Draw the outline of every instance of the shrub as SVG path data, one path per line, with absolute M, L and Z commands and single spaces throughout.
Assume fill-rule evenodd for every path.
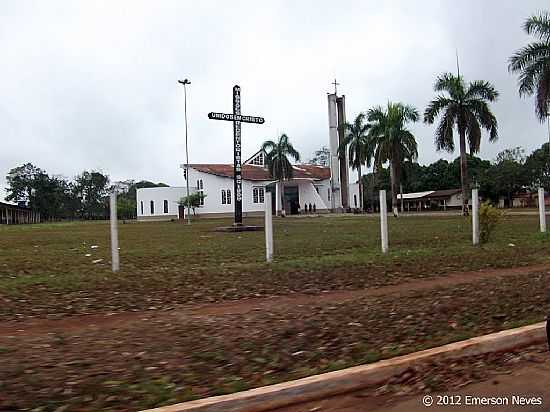
M 480 243 L 487 243 L 489 240 L 491 235 L 498 224 L 501 220 L 503 216 L 503 212 L 500 210 L 494 207 L 488 202 L 484 202 L 480 204 L 479 213 L 480 235 Z

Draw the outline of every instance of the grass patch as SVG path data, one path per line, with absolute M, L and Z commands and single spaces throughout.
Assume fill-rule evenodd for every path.
M 218 301 L 269 295 L 283 295 L 296 292 L 318 293 L 324 290 L 357 289 L 397 282 L 410 278 L 432 276 L 453 271 L 474 270 L 490 267 L 506 267 L 548 262 L 549 236 L 538 233 L 538 216 L 507 216 L 497 228 L 491 242 L 481 247 L 471 246 L 470 220 L 457 216 L 431 217 L 404 217 L 390 220 L 390 254 L 381 255 L 379 243 L 379 221 L 373 217 L 346 216 L 311 219 L 275 219 L 275 261 L 271 264 L 265 264 L 264 234 L 260 232 L 228 233 L 213 232 L 213 228 L 230 222 L 217 219 L 198 220 L 190 226 L 174 222 L 134 223 L 120 225 L 121 271 L 114 275 L 110 270 L 109 222 L 80 222 L 57 224 L 0 226 L 0 317 L 10 319 L 31 316 L 63 316 L 81 313 L 142 309 L 185 303 Z M 261 220 L 249 219 L 250 224 L 261 224 Z

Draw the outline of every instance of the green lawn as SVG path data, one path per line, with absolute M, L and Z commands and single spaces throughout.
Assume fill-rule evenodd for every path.
M 458 216 L 390 218 L 390 252 L 386 257 L 379 252 L 379 221 L 373 217 L 349 216 L 275 220 L 275 263 L 264 263 L 264 232 L 220 233 L 212 229 L 229 221 L 201 220 L 190 226 L 177 222 L 120 224 L 121 273 L 110 273 L 108 223 L 102 222 L 0 227 L 0 318 L 4 321 L 63 317 L 68 315 L 146 309 L 117 324 L 100 323 L 111 316 L 95 316 L 96 326 L 79 327 L 84 318 L 70 318 L 65 322 L 7 323 L 9 333 L 0 334 L 0 410 L 71 411 L 118 411 L 135 410 L 251 388 L 374 361 L 483 334 L 544 320 L 550 288 L 548 271 L 471 280 L 461 284 L 414 290 L 401 288 L 389 295 L 289 305 L 273 301 L 268 307 L 235 313 L 197 314 L 171 309 L 178 304 L 305 292 L 315 294 L 327 290 L 358 289 L 469 270 L 549 263 L 550 238 L 538 233 L 538 216 L 509 216 L 498 228 L 492 241 L 483 247 L 472 247 L 469 220 Z M 8 326 L 15 325 L 26 333 L 13 332 Z
M 550 245 L 548 238 L 538 234 L 538 216 L 509 216 L 498 228 L 491 242 L 483 247 L 473 247 L 471 243 L 470 220 L 458 216 L 390 218 L 390 252 L 386 257 L 380 253 L 378 218 L 349 216 L 300 219 L 275 219 L 275 263 L 265 264 L 264 232 L 224 233 L 212 231 L 217 226 L 229 224 L 228 220 L 211 219 L 198 220 L 190 226 L 177 222 L 161 222 L 120 224 L 121 272 L 113 275 L 110 270 L 109 222 L 95 222 L 10 226 L 0 226 L 0 299 L 5 300 L 0 307 L 0 316 L 10 318 L 31 315 L 37 316 L 121 310 L 182 303 L 212 301 L 262 295 L 279 295 L 294 292 L 316 293 L 324 290 L 353 289 L 398 282 L 406 278 L 431 276 L 452 271 L 472 270 L 487 267 L 504 267 L 547 262 Z M 248 219 L 249 223 L 261 224 L 261 220 Z

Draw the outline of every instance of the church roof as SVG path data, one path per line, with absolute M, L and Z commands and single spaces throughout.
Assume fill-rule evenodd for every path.
M 316 165 L 307 164 L 293 165 L 293 179 L 303 179 L 324 180 L 330 178 L 330 168 Z M 201 172 L 217 175 L 217 176 L 233 178 L 233 165 L 223 164 L 190 164 L 189 167 Z M 246 180 L 259 181 L 269 181 L 273 179 L 267 168 L 259 166 L 247 164 L 242 164 L 242 178 Z

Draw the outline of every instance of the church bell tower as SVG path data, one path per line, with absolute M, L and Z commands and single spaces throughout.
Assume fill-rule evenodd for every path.
M 336 91 L 332 94 L 328 94 L 329 137 L 331 180 L 331 208 L 333 212 L 342 212 L 349 209 L 349 177 L 348 158 L 347 151 L 343 156 L 339 156 L 338 149 L 345 136 L 345 130 L 341 126 L 346 123 L 345 106 L 345 96 L 338 97 L 336 87 L 338 84 L 335 79 L 334 83 Z

